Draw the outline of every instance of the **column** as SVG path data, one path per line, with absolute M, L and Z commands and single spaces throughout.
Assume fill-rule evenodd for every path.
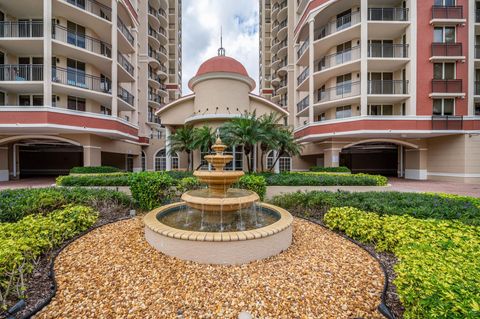
M 118 59 L 118 36 L 117 38 L 118 23 L 117 0 L 112 0 L 112 19 L 111 17 L 112 23 L 111 37 L 112 47 L 112 61 L 111 70 L 112 76 L 111 80 L 112 84 L 112 105 L 111 109 L 113 117 L 118 117 L 118 103 L 117 99 L 118 93 L 118 78 L 117 71 L 118 65 L 117 67 Z
M 405 178 L 408 179 L 422 180 L 426 180 L 428 175 L 427 166 L 427 149 L 405 149 Z
M 43 84 L 44 106 L 52 106 L 52 44 L 52 0 L 44 0 L 43 3 L 43 33 L 44 38 L 43 43 Z
M 280 173 L 279 161 L 277 161 L 274 166 L 274 173 Z M 275 161 L 278 155 L 278 152 L 277 151 L 273 151 L 273 160 Z
M 360 41 L 361 51 L 361 69 L 360 73 L 361 81 L 360 86 L 361 100 L 360 104 L 361 110 L 361 116 L 368 116 L 368 59 L 367 61 L 368 53 L 368 0 L 361 0 L 360 14 L 361 22 L 361 37 Z
M 9 164 L 8 157 L 8 147 L 4 146 L 3 146 L 1 147 L 0 148 L 0 181 L 8 181 L 9 179 L 9 171 L 8 162 Z
M 139 155 L 134 155 L 133 158 L 133 172 L 141 172 L 142 170 L 142 156 L 141 154 Z
M 136 53 L 132 54 L 132 61 L 131 61 L 134 68 L 134 77 L 135 81 L 133 83 L 132 89 L 132 93 L 135 97 L 134 102 L 134 108 L 135 110 L 133 112 L 132 121 L 135 125 L 139 125 L 138 112 L 139 114 L 139 102 L 138 81 L 139 77 L 138 74 L 138 55 L 139 54 Z M 139 29 L 135 28 L 131 31 L 134 37 L 134 46 L 137 51 L 138 47 L 138 30 Z
M 468 8 L 469 16 L 467 21 L 468 21 L 468 58 L 468 89 L 467 93 L 468 99 L 467 106 L 468 104 L 468 116 L 474 116 L 474 104 L 475 87 L 474 83 L 475 79 L 475 60 L 475 37 L 476 1 L 470 0 Z
M 93 146 L 83 146 L 83 165 L 84 167 L 101 166 L 101 147 Z
M 309 118 L 308 123 L 310 124 L 314 122 L 314 111 L 313 107 L 315 94 L 314 89 L 314 79 L 312 75 L 314 71 L 314 45 L 313 47 L 314 39 L 314 19 L 310 19 L 308 23 L 309 23 L 309 39 L 308 37 L 309 45 L 309 114 Z
M 170 142 L 170 138 L 171 132 L 170 128 L 166 127 L 165 130 L 165 142 L 166 160 L 166 169 L 167 171 L 171 171 L 172 169 L 171 162 L 171 158 L 170 149 L 171 151 Z
M 338 167 L 339 165 L 339 158 L 341 149 L 337 148 L 332 148 L 328 149 L 325 149 L 324 152 L 324 166 L 327 167 Z

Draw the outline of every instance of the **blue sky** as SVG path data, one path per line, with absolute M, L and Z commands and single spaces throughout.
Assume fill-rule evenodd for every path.
M 245 66 L 249 74 L 257 83 L 258 92 L 259 45 L 258 30 L 258 0 L 183 0 L 183 30 L 182 38 L 183 42 L 182 55 L 183 73 L 182 77 L 183 95 L 190 93 L 187 83 L 196 72 L 201 63 L 211 57 L 216 55 L 220 44 L 220 27 L 223 26 L 223 46 L 226 50 L 226 55 L 235 58 Z

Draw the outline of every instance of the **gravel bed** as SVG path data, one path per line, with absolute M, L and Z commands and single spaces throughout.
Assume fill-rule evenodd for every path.
M 376 309 L 380 303 L 384 282 L 384 275 L 378 262 L 367 252 L 344 238 L 313 223 L 298 219 L 294 220 L 294 243 L 287 251 L 268 259 L 240 266 L 211 266 L 182 261 L 159 253 L 144 241 L 142 218 L 137 218 L 107 225 L 93 231 L 73 243 L 61 252 L 55 263 L 56 278 L 58 285 L 57 293 L 52 302 L 35 318 L 236 318 L 241 311 L 248 311 L 255 318 L 384 318 Z

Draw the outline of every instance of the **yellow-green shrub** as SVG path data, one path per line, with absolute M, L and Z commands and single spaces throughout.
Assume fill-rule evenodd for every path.
M 395 254 L 399 261 L 395 268 L 396 276 L 395 283 L 400 298 L 405 308 L 404 318 L 480 318 L 480 227 L 466 225 L 458 221 L 425 219 L 421 220 L 408 216 L 383 216 L 373 213 L 368 213 L 355 208 L 347 207 L 337 207 L 329 210 L 323 219 L 329 228 L 341 230 L 351 237 L 363 242 L 374 244 L 378 250 L 391 252 Z

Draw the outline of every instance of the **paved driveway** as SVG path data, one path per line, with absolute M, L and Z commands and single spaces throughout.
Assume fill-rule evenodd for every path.
M 56 183 L 55 182 L 55 178 L 53 177 L 43 177 L 39 178 L 27 178 L 18 180 L 14 180 L 6 182 L 0 182 L 0 190 L 7 189 L 30 188 L 34 188 L 47 187 L 51 186 Z

